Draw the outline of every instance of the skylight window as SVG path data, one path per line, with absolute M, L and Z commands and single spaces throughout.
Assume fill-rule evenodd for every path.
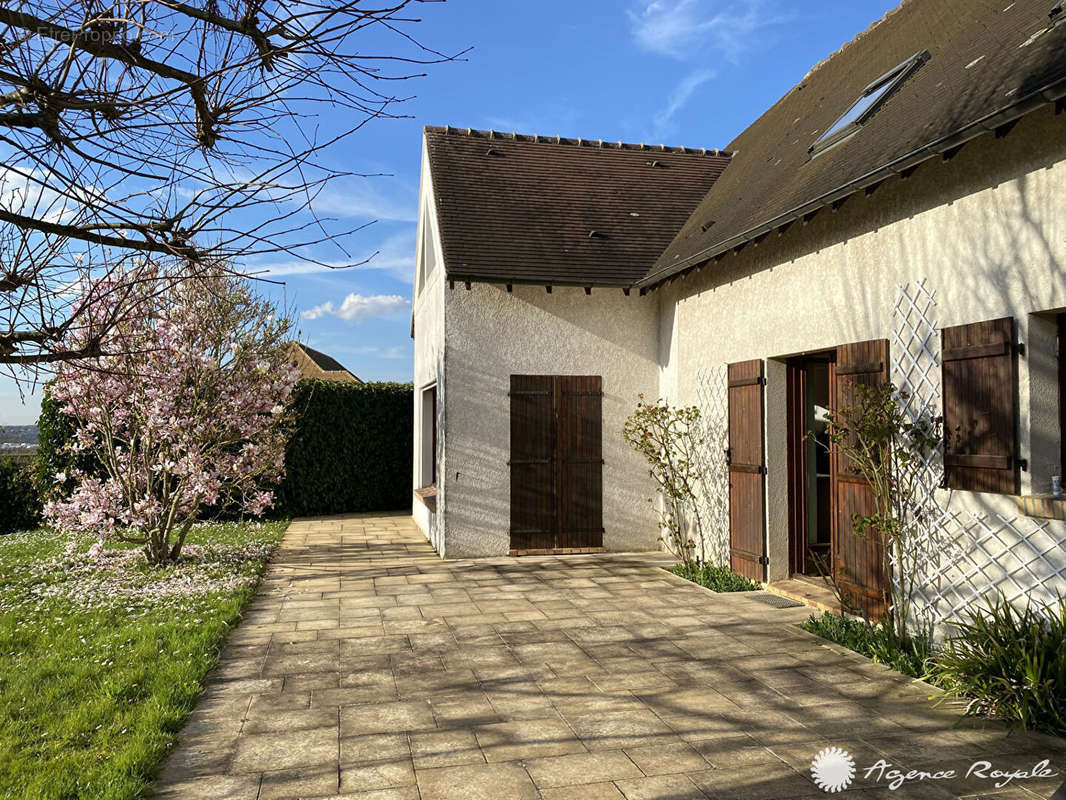
M 902 83 L 922 64 L 930 58 L 928 51 L 922 51 L 875 80 L 864 89 L 862 94 L 814 143 L 808 150 L 813 156 L 832 147 L 858 131 L 861 127 Z

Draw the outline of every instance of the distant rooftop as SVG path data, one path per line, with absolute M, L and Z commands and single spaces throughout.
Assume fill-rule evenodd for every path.
M 362 383 L 363 381 L 344 367 L 340 362 L 330 356 L 299 342 L 293 342 L 293 348 L 297 364 L 304 378 L 312 379 Z

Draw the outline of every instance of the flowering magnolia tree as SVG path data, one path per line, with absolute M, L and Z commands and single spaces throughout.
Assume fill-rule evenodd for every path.
M 274 502 L 269 486 L 282 478 L 289 421 L 286 405 L 298 376 L 288 345 L 291 325 L 269 302 L 254 295 L 246 280 L 228 274 L 176 283 L 150 266 L 139 266 L 135 273 L 109 278 L 109 285 L 94 285 L 93 314 L 112 318 L 114 303 L 126 303 L 128 291 L 140 292 L 139 313 L 123 319 L 108 333 L 107 356 L 63 364 L 48 390 L 75 422 L 75 435 L 68 448 L 90 457 L 99 467 L 55 475 L 59 497 L 45 505 L 45 516 L 55 527 L 73 533 L 95 535 L 92 553 L 97 556 L 108 539 L 143 545 L 149 563 L 164 564 L 179 558 L 186 536 L 202 507 L 237 503 L 248 513 L 257 517 Z

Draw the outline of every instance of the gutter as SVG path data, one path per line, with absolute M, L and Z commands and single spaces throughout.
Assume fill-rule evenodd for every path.
M 763 236 L 778 228 L 788 225 L 827 206 L 839 203 L 859 191 L 875 186 L 893 175 L 909 172 L 930 159 L 956 149 L 981 135 L 1014 123 L 1024 116 L 1047 104 L 1061 103 L 1066 96 L 1066 77 L 1059 78 L 1026 95 L 1014 103 L 984 116 L 930 143 L 781 215 L 676 263 L 652 273 L 636 282 L 633 286 L 641 288 L 655 287 L 670 277 Z
M 450 289 L 455 289 L 457 284 L 462 285 L 475 283 L 492 285 L 554 287 L 613 289 L 621 289 L 626 290 L 639 286 L 638 282 L 584 280 L 580 281 L 565 279 L 543 278 L 539 279 L 527 278 L 508 278 L 476 276 L 470 276 L 458 273 L 445 275 Z

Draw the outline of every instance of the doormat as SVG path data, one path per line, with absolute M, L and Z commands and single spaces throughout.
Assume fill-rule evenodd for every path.
M 762 592 L 764 593 L 754 594 L 747 595 L 750 599 L 774 608 L 789 608 L 802 607 L 806 604 L 769 592 Z

